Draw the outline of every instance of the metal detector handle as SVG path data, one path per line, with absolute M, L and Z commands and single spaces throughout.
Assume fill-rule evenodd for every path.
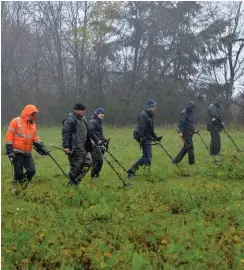
M 96 147 L 98 151 L 99 151 L 103 156 L 104 154 L 107 150 L 107 148 L 103 145 L 99 146 L 95 144 L 94 143 L 95 149 Z
M 110 141 L 110 137 L 109 139 L 105 139 L 101 145 L 98 145 L 94 143 L 94 146 L 99 150 L 103 151 L 102 154 L 104 154 L 106 152 L 110 153 L 108 151 L 108 146 Z M 106 147 L 105 145 L 106 143 Z
M 105 140 L 106 144 L 106 148 L 108 148 L 110 142 L 110 138 L 106 139 Z
M 52 144 L 51 145 L 50 143 L 51 147 L 61 150 L 64 150 L 60 147 L 56 146 Z
M 64 152 L 63 149 L 63 148 L 56 146 L 52 144 L 51 143 L 51 147 L 55 148 L 56 149 L 60 150 Z M 66 155 L 72 155 L 73 151 L 73 150 L 67 153 L 64 154 Z

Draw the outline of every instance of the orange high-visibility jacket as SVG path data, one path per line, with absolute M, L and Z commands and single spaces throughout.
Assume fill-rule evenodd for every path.
M 32 124 L 28 121 L 31 114 L 35 112 L 37 113 L 38 112 L 37 108 L 33 105 L 27 105 L 24 109 L 19 117 L 13 119 L 9 124 L 6 136 L 6 144 L 12 144 L 14 152 L 29 153 L 31 152 L 32 148 L 33 142 L 40 142 L 40 138 L 37 134 L 37 130 L 36 125 L 34 122 Z

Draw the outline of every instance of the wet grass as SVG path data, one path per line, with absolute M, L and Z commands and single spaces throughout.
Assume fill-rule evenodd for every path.
M 10 192 L 11 174 L 11 166 L 2 148 L 2 269 L 174 269 L 244 269 L 244 153 L 237 153 L 235 148 L 225 134 L 221 134 L 222 138 L 223 156 L 221 156 L 221 164 L 213 164 L 212 160 L 198 136 L 194 136 L 196 163 L 193 167 L 187 164 L 187 156 L 181 164 L 184 174 L 180 173 L 177 167 L 173 165 L 163 151 L 155 145 L 153 149 L 153 161 L 150 175 L 141 169 L 133 180 L 130 187 L 123 188 L 120 181 L 108 165 L 104 164 L 100 181 L 92 182 L 89 174 L 85 177 L 78 189 L 68 187 L 66 179 L 52 160 L 34 153 L 37 173 L 29 187 L 18 195 L 14 195 Z M 128 169 L 140 155 L 140 149 L 132 137 L 133 128 L 104 128 L 106 136 L 111 138 L 110 150 L 121 162 Z M 177 154 L 182 144 L 173 128 L 157 129 L 157 134 L 164 134 L 163 144 L 173 157 Z M 60 128 L 42 128 L 39 133 L 46 146 L 53 144 L 60 145 Z M 52 154 L 68 173 L 68 159 L 60 150 L 52 150 Z M 244 146 L 243 134 L 244 130 L 231 130 L 231 134 L 240 146 Z M 210 139 L 208 132 L 201 133 L 208 144 Z M 122 176 L 126 176 L 122 170 L 118 169 Z

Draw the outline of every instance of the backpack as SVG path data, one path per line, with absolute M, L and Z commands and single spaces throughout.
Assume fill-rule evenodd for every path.
M 134 131 L 133 130 L 133 135 L 134 139 L 138 142 L 140 141 L 139 132 L 139 130 L 138 125 Z
M 139 127 L 137 126 L 133 132 L 133 136 L 136 141 L 139 142 L 140 142 L 139 131 Z M 138 122 L 139 120 L 140 114 L 138 117 Z

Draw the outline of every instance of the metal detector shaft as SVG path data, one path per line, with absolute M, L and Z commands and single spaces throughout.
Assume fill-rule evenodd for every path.
M 173 159 L 169 153 L 168 152 L 163 146 L 160 142 L 157 142 L 153 141 L 157 144 L 155 145 L 159 145 L 164 151 L 171 160 L 173 163 L 173 165 L 174 163 L 176 167 L 177 165 L 177 169 L 178 167 L 180 171 L 183 172 L 182 170 L 177 163 L 175 163 Z
M 106 151 L 115 161 L 127 174 L 127 171 L 122 165 L 114 156 L 110 151 L 106 150 Z
M 197 133 L 201 139 L 209 153 L 214 160 L 214 162 L 219 162 L 219 161 L 215 159 L 215 157 L 211 154 L 210 150 L 207 145 L 202 136 L 201 137 L 199 130 Z
M 66 177 L 69 179 L 68 175 L 67 175 L 61 167 L 49 152 L 48 154 L 49 156 L 56 164 Z
M 61 147 L 56 146 L 52 144 L 51 143 L 51 147 L 64 151 L 63 150 Z
M 126 183 L 116 170 L 107 158 L 103 155 L 104 158 L 109 165 L 119 178 L 122 182 L 123 184 L 123 186 L 127 186 L 131 184 Z
M 225 133 L 236 147 L 238 152 L 242 152 L 242 151 L 237 145 L 232 138 L 223 127 L 223 130 Z
M 192 141 L 189 145 L 187 145 L 185 140 L 182 136 L 180 137 L 183 142 L 185 146 L 186 151 L 193 143 Z M 179 135 L 180 132 L 177 128 L 176 130 Z
M 52 147 L 59 150 L 63 151 L 63 148 L 56 146 L 52 144 L 51 143 L 51 147 Z M 69 151 L 71 152 L 65 153 L 65 155 L 71 155 L 73 151 Z
M 131 185 L 130 183 L 126 183 L 116 170 L 109 160 L 108 160 L 102 152 L 95 143 L 94 145 L 96 148 L 101 154 L 112 169 L 116 174 L 123 184 L 123 186 L 127 186 Z

